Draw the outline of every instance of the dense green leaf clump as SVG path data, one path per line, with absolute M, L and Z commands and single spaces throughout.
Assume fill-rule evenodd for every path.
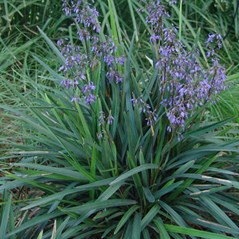
M 147 38 L 152 33 L 143 11 L 144 3 L 133 1 L 120 1 L 117 6 L 113 0 L 96 1 L 96 7 L 102 11 L 101 30 L 97 32 L 97 41 L 105 42 L 110 38 L 116 47 L 112 54 L 114 64 L 98 52 L 90 55 L 92 38 L 80 40 L 74 30 L 82 30 L 82 19 L 70 26 L 68 39 L 73 46 L 79 44 L 79 53 L 86 52 L 86 62 L 90 64 L 77 70 L 84 71 L 83 83 L 79 82 L 66 88 L 60 86 L 65 84 L 67 79 L 75 76 L 74 72 L 54 70 L 55 63 L 60 66 L 66 64 L 66 56 L 48 36 L 40 28 L 39 32 L 48 45 L 55 62 L 51 65 L 38 55 L 33 53 L 34 62 L 40 63 L 45 72 L 36 71 L 40 81 L 29 81 L 27 85 L 32 92 L 20 90 L 9 80 L 2 77 L 2 86 L 19 101 L 17 107 L 1 104 L 2 109 L 18 122 L 16 132 L 23 128 L 25 133 L 20 132 L 20 142 L 13 143 L 6 141 L 12 147 L 2 158 L 0 189 L 2 194 L 1 211 L 0 238 L 19 238 L 23 239 L 36 238 L 73 238 L 92 239 L 96 238 L 119 239 L 140 239 L 169 238 L 182 239 L 193 238 L 226 239 L 239 238 L 238 171 L 238 130 L 230 125 L 233 119 L 229 118 L 219 121 L 210 116 L 208 104 L 197 108 L 186 118 L 184 129 L 174 126 L 169 131 L 170 121 L 167 117 L 167 107 L 161 103 L 160 93 L 160 71 L 155 66 L 157 62 L 157 46 Z M 134 32 L 129 30 L 123 19 L 119 17 L 117 9 L 121 4 L 128 7 Z M 183 29 L 185 19 L 182 14 L 182 3 L 171 7 L 179 15 L 180 27 L 178 37 L 185 41 Z M 81 90 L 93 85 L 94 99 L 86 102 Z M 122 77 L 122 82 L 113 81 L 106 73 L 112 70 Z M 118 60 L 124 54 L 125 64 L 119 64 Z M 198 62 L 203 66 L 208 64 L 201 57 Z M 205 56 L 205 49 L 199 44 L 200 53 Z M 171 19 L 163 20 L 167 26 Z M 77 95 L 79 100 L 70 100 Z M 71 25 L 74 20 L 66 19 Z M 174 93 L 168 90 L 167 94 Z M 164 6 L 171 9 L 169 5 Z M 90 57 L 95 61 L 91 62 Z

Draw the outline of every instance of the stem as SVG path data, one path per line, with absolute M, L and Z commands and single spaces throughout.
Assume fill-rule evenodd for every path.
M 179 39 L 181 42 L 182 36 L 182 1 L 184 0 L 180 0 L 180 4 L 179 15 Z

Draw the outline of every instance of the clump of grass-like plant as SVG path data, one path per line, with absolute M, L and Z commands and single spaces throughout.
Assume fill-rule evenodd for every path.
M 36 102 L 29 102 L 10 84 L 6 85 L 26 104 L 26 110 L 12 109 L 2 106 L 20 117 L 24 127 L 28 129 L 33 145 L 23 145 L 13 153 L 16 162 L 5 164 L 12 168 L 4 176 L 0 190 L 4 191 L 4 205 L 2 209 L 2 223 L 0 229 L 0 237 L 7 238 L 106 238 L 110 239 L 191 238 L 229 239 L 239 237 L 238 219 L 239 211 L 237 194 L 239 187 L 236 170 L 238 142 L 229 137 L 224 137 L 225 133 L 221 129 L 229 120 L 218 122 L 211 122 L 205 115 L 207 104 L 216 102 L 218 94 L 225 89 L 225 70 L 220 64 L 215 54 L 215 48 L 221 48 L 221 35 L 210 34 L 206 44 L 209 67 L 204 67 L 199 62 L 200 54 L 196 51 L 188 51 L 177 37 L 177 29 L 166 26 L 165 20 L 169 15 L 160 1 L 145 2 L 146 16 L 150 36 L 149 43 L 153 51 L 143 60 L 137 58 L 134 36 L 130 42 L 120 42 L 118 37 L 120 32 L 113 0 L 108 2 L 110 21 L 105 20 L 111 27 L 111 31 L 107 36 L 98 19 L 99 12 L 87 1 L 63 1 L 64 11 L 74 24 L 70 27 L 78 33 L 58 42 L 59 50 L 41 30 L 41 33 L 62 63 L 57 73 L 35 56 L 35 59 L 51 72 L 56 82 L 61 85 L 61 89 L 39 88 L 40 99 Z M 21 197 L 14 201 L 8 192 L 20 189 L 27 192 L 27 198 Z M 14 212 L 19 220 L 14 222 Z

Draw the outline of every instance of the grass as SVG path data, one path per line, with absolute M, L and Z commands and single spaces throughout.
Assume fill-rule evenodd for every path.
M 176 135 L 168 135 L 164 115 L 154 127 L 147 127 L 139 110 L 133 108 L 129 100 L 131 89 L 137 95 L 143 94 L 145 100 L 154 102 L 157 98 L 150 98 L 149 90 L 157 86 L 152 84 L 155 80 L 151 63 L 152 54 L 147 31 L 151 31 L 144 19 L 143 13 L 137 10 L 142 5 L 138 1 L 128 0 L 110 1 L 97 1 L 96 5 L 101 12 L 101 21 L 105 33 L 112 36 L 122 52 L 128 57 L 124 73 L 125 81 L 119 94 L 118 86 L 102 86 L 97 89 L 102 96 L 106 96 L 104 100 L 99 99 L 93 110 L 83 104 L 72 104 L 69 100 L 71 92 L 58 87 L 63 77 L 57 70 L 63 58 L 55 45 L 57 39 L 70 33 L 74 40 L 74 33 L 64 17 L 58 17 L 51 9 L 51 2 L 27 1 L 25 6 L 21 1 L 3 1 L 0 10 L 4 13 L 1 20 L 9 23 L 1 29 L 0 75 L 1 126 L 1 138 L 0 205 L 1 215 L 0 238 L 92 238 L 176 238 L 198 238 L 221 239 L 238 238 L 239 232 L 238 217 L 239 213 L 238 202 L 238 104 L 237 100 L 238 76 L 237 31 L 231 31 L 225 41 L 220 57 L 227 68 L 228 80 L 233 86 L 222 94 L 219 101 L 189 120 L 190 129 L 185 133 L 184 140 L 179 142 Z M 226 34 L 237 1 L 230 3 L 217 0 L 204 3 L 200 1 L 191 1 L 171 8 L 172 21 L 179 27 L 179 36 L 189 49 L 194 41 L 198 43 L 204 53 L 203 43 L 210 31 Z M 116 122 L 111 126 L 104 124 L 104 137 L 100 141 L 96 136 L 98 115 L 102 110 L 107 114 L 112 112 Z M 30 24 L 26 27 L 21 24 L 22 14 L 28 12 Z M 98 70 L 93 79 L 103 79 L 102 71 Z M 48 20 L 48 11 L 52 13 L 53 19 Z M 232 29 L 238 29 L 236 19 Z M 37 13 L 42 14 L 43 18 L 37 19 Z M 213 14 L 215 7 L 218 14 Z

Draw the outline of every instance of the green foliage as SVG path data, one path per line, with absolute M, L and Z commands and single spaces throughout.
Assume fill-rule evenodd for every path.
M 237 0 L 229 1 L 220 0 L 200 1 L 196 0 L 194 1 L 190 1 L 184 2 L 182 10 L 182 29 L 186 42 L 190 42 L 195 40 L 205 41 L 208 34 L 212 32 L 216 33 L 220 33 L 224 37 L 226 37 L 224 43 L 224 50 L 221 54 L 221 59 L 226 66 L 227 64 L 229 73 L 238 73 L 238 57 L 236 53 L 236 49 L 238 48 L 238 34 L 239 14 L 236 9 L 237 5 Z M 179 10 L 177 6 L 175 6 L 176 11 L 172 13 L 172 18 L 175 17 L 175 22 L 177 22 L 180 15 Z
M 44 26 L 48 21 L 54 20 L 54 24 L 57 24 L 57 20 L 61 17 L 61 2 L 57 1 L 41 0 L 23 0 L 25 1 L 18 0 L 14 0 L 10 1 L 6 0 L 0 0 L 0 12 L 1 16 L 0 21 L 0 35 L 4 37 L 12 35 L 17 32 L 23 32 L 29 35 L 36 35 L 36 26 L 40 25 Z
M 155 129 L 155 137 L 149 129 L 145 135 L 139 136 L 139 146 L 131 146 L 135 139 L 129 135 L 127 124 L 130 124 L 130 118 L 116 129 L 116 135 L 120 134 L 120 137 L 111 138 L 105 137 L 100 142 L 92 132 L 93 115 L 89 115 L 89 108 L 82 105 L 72 105 L 67 99 L 67 92 L 57 91 L 45 94 L 42 90 L 41 108 L 27 101 L 10 85 L 15 94 L 24 101 L 30 112 L 26 115 L 25 110 L 13 110 L 31 132 L 30 138 L 36 144 L 22 146 L 19 151 L 11 152 L 17 160 L 11 164 L 11 171 L 5 175 L 5 183 L 1 185 L 1 190 L 11 190 L 17 187 L 29 192 L 26 199 L 14 198 L 15 203 L 21 208 L 23 221 L 13 230 L 8 230 L 7 238 L 14 235 L 18 238 L 28 238 L 32 235 L 36 237 L 43 233 L 44 237 L 49 238 L 54 232 L 60 238 L 72 238 L 82 236 L 82 238 L 92 238 L 104 235 L 107 238 L 139 238 L 139 234 L 144 238 L 156 237 L 160 234 L 162 238 L 183 238 L 187 235 L 191 237 L 214 238 L 233 238 L 238 236 L 237 220 L 233 220 L 234 216 L 238 218 L 237 192 L 239 185 L 236 179 L 237 175 L 236 156 L 238 143 L 231 139 L 223 140 L 220 131 L 213 133 L 213 129 L 223 126 L 226 122 L 205 125 L 201 124 L 187 134 L 182 142 L 178 142 L 177 137 L 171 142 L 165 139 L 162 148 L 146 143 L 159 138 L 167 138 L 164 130 L 160 131 Z M 3 215 L 9 213 L 9 200 L 6 204 Z M 226 232 L 235 237 L 222 236 L 221 232 Z M 127 144 L 126 150 L 122 146 Z
M 1 214 L 0 238 L 19 238 L 23 239 L 36 238 L 78 238 L 87 239 L 102 238 L 113 239 L 186 238 L 229 239 L 239 237 L 238 174 L 238 132 L 235 125 L 231 126 L 232 117 L 227 119 L 220 115 L 218 122 L 207 114 L 208 109 L 200 110 L 187 121 L 188 127 L 183 140 L 179 141 L 177 133 L 167 133 L 167 123 L 163 110 L 154 126 L 148 127 L 138 108 L 132 106 L 131 91 L 136 97 L 142 95 L 145 102 L 154 102 L 158 99 L 153 94 L 157 74 L 150 65 L 150 53 L 144 54 L 141 46 L 147 46 L 142 31 L 145 21 L 139 21 L 143 16 L 135 10 L 140 4 L 135 1 L 98 1 L 99 7 L 105 12 L 103 21 L 106 31 L 111 33 L 127 57 L 122 85 L 113 84 L 109 86 L 104 83 L 105 75 L 100 65 L 93 74 L 95 82 L 100 82 L 97 86 L 98 98 L 94 105 L 79 104 L 70 102 L 71 91 L 61 89 L 57 86 L 63 78 L 55 69 L 57 64 L 61 64 L 63 57 L 44 31 L 39 31 L 50 47 L 45 51 L 41 41 L 37 41 L 39 51 L 35 53 L 30 62 L 39 62 L 37 66 L 29 64 L 27 60 L 24 66 L 25 71 L 18 71 L 21 75 L 17 78 L 18 74 L 5 74 L 11 78 L 1 77 L 1 87 L 8 94 L 1 97 L 2 101 L 1 107 L 16 123 L 13 137 L 22 139 L 20 143 L 13 143 L 11 139 L 4 138 L 4 143 L 10 144 L 11 148 L 2 157 L 0 191 L 3 195 L 0 206 Z M 98 138 L 99 127 L 98 122 L 101 111 L 113 114 L 115 119 L 112 125 L 103 122 L 103 138 Z M 117 8 L 128 6 L 121 14 L 130 13 L 134 33 L 127 33 L 127 20 L 123 23 L 124 18 L 117 15 Z M 189 23 L 190 15 L 181 16 L 182 37 L 185 41 L 184 25 Z M 25 51 L 30 45 L 23 45 L 21 49 L 12 49 L 12 53 Z M 234 116 L 239 112 L 235 108 L 225 115 Z M 187 4 L 188 9 L 192 12 L 197 3 Z M 224 109 L 222 100 L 214 106 L 216 114 L 221 111 L 215 107 L 221 104 Z M 8 101 L 14 95 L 15 107 Z M 27 74 L 35 70 L 35 74 Z M 54 63 L 48 58 L 54 59 Z

